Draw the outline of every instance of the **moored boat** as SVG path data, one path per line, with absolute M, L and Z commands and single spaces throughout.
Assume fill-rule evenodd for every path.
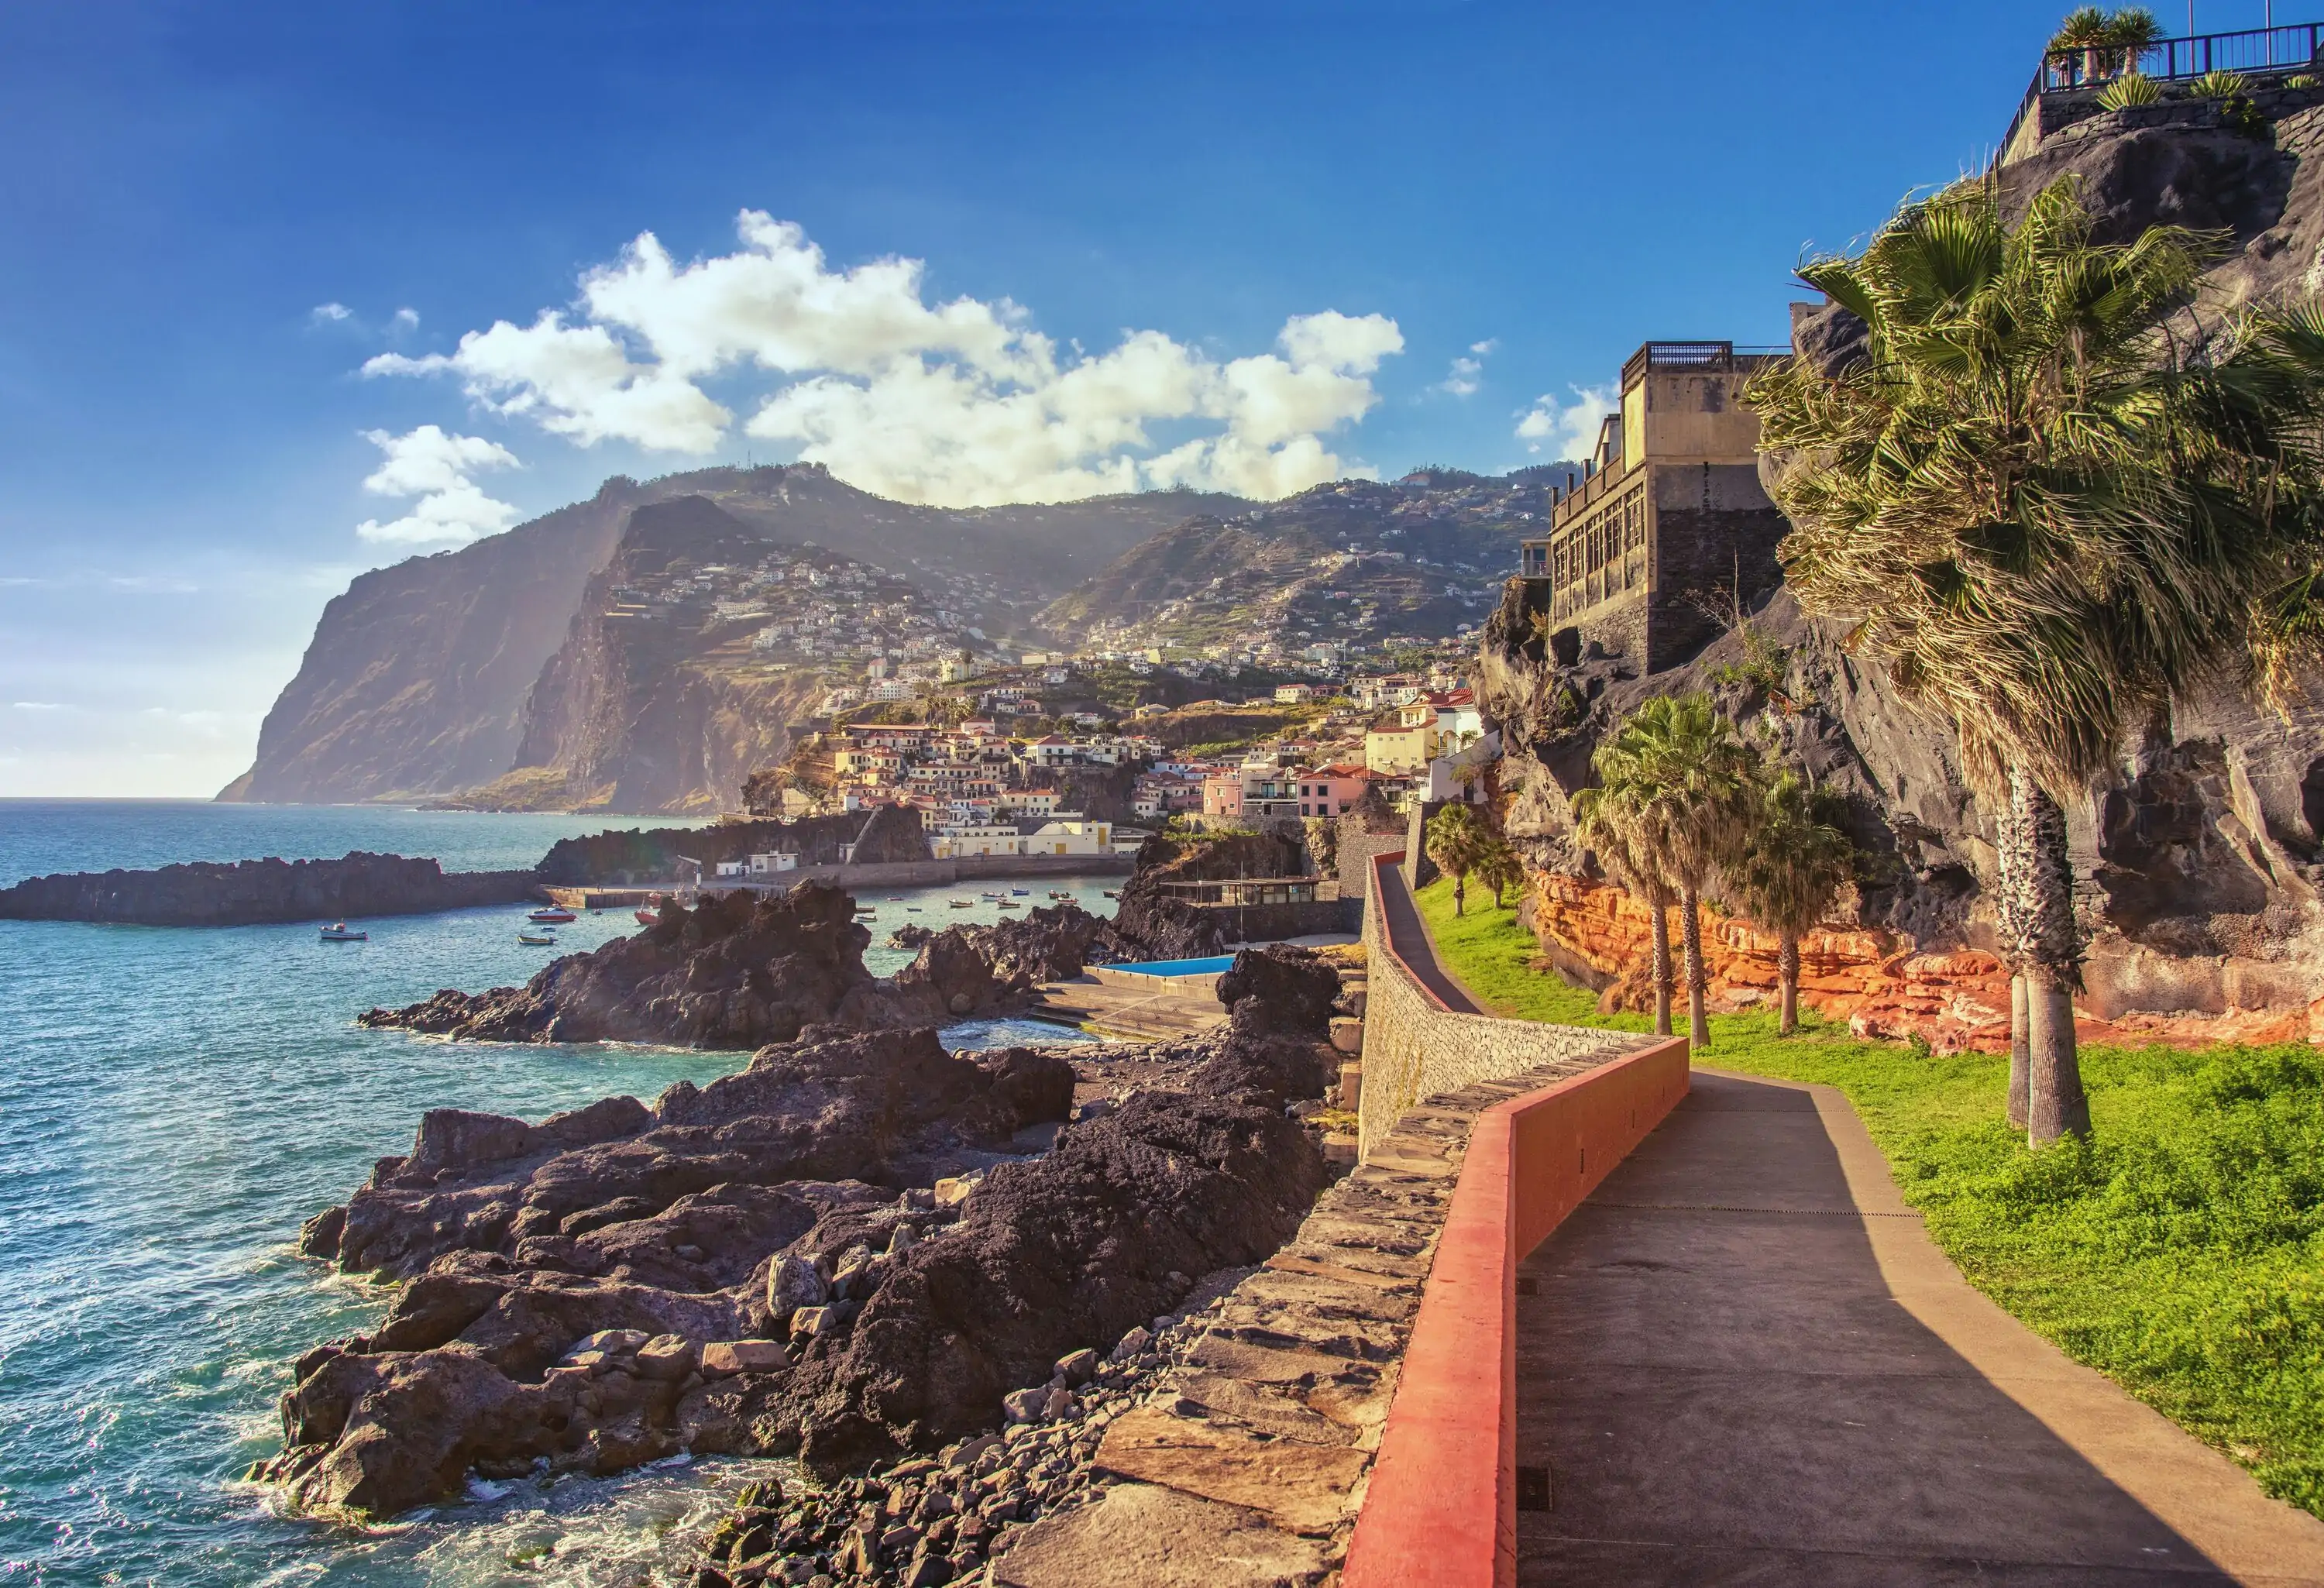
M 536 924 L 564 924 L 573 922 L 577 919 L 574 912 L 551 904 L 528 912 L 527 919 Z
M 951 899 L 946 901 L 951 909 L 969 909 L 974 906 L 975 900 L 965 899 Z
M 350 942 L 367 941 L 367 933 L 361 930 L 350 930 L 344 922 L 336 922 L 319 928 L 320 940 L 326 942 Z
M 1012 900 L 1004 899 L 998 901 L 997 908 L 1003 909 L 1018 909 L 1023 907 Z
M 558 940 L 553 932 L 529 930 L 520 930 L 516 937 L 521 945 L 532 946 L 555 946 Z

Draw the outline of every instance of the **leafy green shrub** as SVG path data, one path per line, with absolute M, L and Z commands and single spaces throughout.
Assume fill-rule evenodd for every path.
M 2310 89 L 2318 87 L 2319 79 L 2311 74 L 2301 73 L 2292 76 L 2284 80 L 2283 87 L 2292 89 Z
M 2129 106 L 2159 103 L 2163 97 L 2161 88 L 2153 79 L 2142 73 L 2133 71 L 2117 78 L 2099 94 L 2098 103 L 2107 110 L 2117 110 Z
M 2191 80 L 2189 86 L 2194 96 L 2206 98 L 2228 98 L 2248 93 L 2249 81 L 2240 73 L 2224 69 L 2212 69 Z

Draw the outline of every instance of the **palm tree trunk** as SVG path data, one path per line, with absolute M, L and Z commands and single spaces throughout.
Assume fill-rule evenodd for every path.
M 2012 1026 L 2011 1032 L 2011 1057 L 2006 1108 L 2006 1122 L 2016 1129 L 2027 1127 L 2030 1085 L 2031 1049 L 2029 1032 L 2029 988 L 2026 977 L 2021 973 L 2011 978 Z
M 1654 988 L 1655 1035 L 1665 1037 L 1672 1035 L 1671 992 L 1673 980 L 1671 973 L 1672 958 L 1667 914 L 1669 900 L 1666 893 L 1658 889 L 1651 894 L 1650 902 L 1653 917 L 1652 937 L 1652 971 Z
M 1690 1018 L 1690 1040 L 1695 1049 L 1708 1048 L 1711 1043 L 1705 1003 L 1706 980 L 1703 965 L 1699 909 L 1700 884 L 1691 880 L 1682 887 L 1682 930 Z
M 2022 808 L 2019 780 L 2012 779 L 2006 805 L 1997 825 L 1997 925 L 2003 957 L 2011 974 L 2012 1001 L 2011 1058 L 2006 1111 L 2008 1124 L 2023 1130 L 2027 1124 L 2031 1048 L 2028 1038 L 2028 985 L 2024 972 L 2030 951 L 2024 896 L 2027 868 L 2024 843 L 2031 818 Z
M 1456 917 L 1465 915 L 1465 882 L 1466 872 L 1457 870 L 1454 874 L 1455 889 Z
M 2070 862 L 2063 811 L 2023 767 L 2012 768 L 2012 818 L 2025 862 L 2018 879 L 2018 895 L 2026 927 L 2023 973 L 2027 987 L 2027 1128 L 2030 1141 L 2037 1146 L 2070 1134 L 2088 1134 L 2089 1110 L 2080 1080 L 2071 999 L 2080 983 L 2080 941 L 2072 905 Z
M 1799 934 L 1786 929 L 1781 935 L 1778 960 L 1780 992 L 1779 1037 L 1794 1036 L 1797 1028 L 1798 987 L 1801 959 Z

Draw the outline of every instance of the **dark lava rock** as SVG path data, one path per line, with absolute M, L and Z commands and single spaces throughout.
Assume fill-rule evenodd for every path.
M 1338 971 L 1307 949 L 1286 943 L 1239 950 L 1230 969 L 1220 977 L 1217 986 L 1218 1000 L 1233 1012 L 1236 1030 L 1251 1034 L 1277 1034 L 1325 1038 L 1341 986 Z
M 1260 1068 L 1302 1045 L 1284 1037 L 1157 1044 L 1157 1053 L 1194 1091 L 1143 1090 L 1104 1116 L 1068 1127 L 1045 1158 L 1015 1156 L 1010 1138 L 1072 1111 L 1074 1074 L 1057 1051 L 1020 1048 L 956 1057 L 923 1029 L 769 1046 L 743 1071 L 701 1086 L 680 1082 L 652 1106 L 613 1098 L 539 1124 L 451 1110 L 429 1113 L 408 1156 L 384 1159 L 348 1205 L 309 1222 L 309 1251 L 408 1280 L 376 1332 L 308 1352 L 282 1403 L 285 1450 L 254 1470 L 313 1510 L 378 1517 L 457 1492 L 466 1471 L 514 1473 L 544 1458 L 555 1469 L 611 1473 L 669 1453 L 802 1453 L 823 1468 L 991 1426 L 1006 1391 L 1047 1381 L 1057 1357 L 1170 1309 L 1193 1275 L 1259 1260 L 1289 1237 L 1327 1177 L 1319 1148 L 1274 1096 L 1203 1094 L 1225 1056 Z M 696 1367 L 710 1343 L 790 1339 L 789 1362 L 706 1378 Z
M 986 928 L 953 928 L 920 939 L 918 958 L 890 981 L 872 976 L 861 959 L 871 934 L 855 921 L 853 897 L 832 884 L 810 880 L 781 893 L 740 891 L 706 896 L 695 909 L 666 905 L 657 923 L 629 937 L 551 962 L 525 986 L 473 994 L 447 989 L 402 1010 L 374 1009 L 359 1017 L 360 1023 L 466 1039 L 539 1042 L 646 1041 L 707 1048 L 752 1048 L 796 1039 L 811 1026 L 880 1030 L 937 1025 L 1011 1005 L 1038 982 L 1080 974 L 1084 954 L 1113 942 L 1108 925 L 1071 904 Z
M 1005 1392 L 1047 1382 L 1059 1356 L 1093 1340 L 1110 1340 L 1176 1304 L 1189 1274 L 1260 1260 L 1288 1239 L 1327 1180 L 1323 1157 L 1304 1130 L 1277 1109 L 1221 1098 L 1147 1092 L 1102 1118 L 1069 1128 L 1049 1156 L 993 1169 L 954 1227 L 904 1255 L 835 1349 L 816 1343 L 788 1380 L 767 1390 L 764 1408 L 799 1436 L 803 1459 L 826 1472 L 908 1447 L 927 1448 L 991 1424 Z
M 342 859 L 180 863 L 152 870 L 48 875 L 0 890 L 0 919 L 76 920 L 157 926 L 226 926 L 414 914 L 524 900 L 534 897 L 540 878 L 531 870 L 445 873 L 435 859 L 352 852 Z
M 1157 832 L 1140 848 L 1134 874 L 1122 888 L 1112 928 L 1119 940 L 1135 948 L 1141 958 L 1203 957 L 1223 952 L 1224 939 L 1213 915 L 1173 896 L 1168 883 L 1300 874 L 1305 867 L 1301 842 L 1272 833 L 1181 837 Z

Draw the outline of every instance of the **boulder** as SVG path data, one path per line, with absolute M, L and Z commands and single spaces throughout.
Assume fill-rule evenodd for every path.
M 790 1366 L 791 1359 L 784 1343 L 769 1338 L 709 1342 L 702 1347 L 699 1366 L 706 1378 L 729 1377 L 739 1373 L 773 1371 Z

